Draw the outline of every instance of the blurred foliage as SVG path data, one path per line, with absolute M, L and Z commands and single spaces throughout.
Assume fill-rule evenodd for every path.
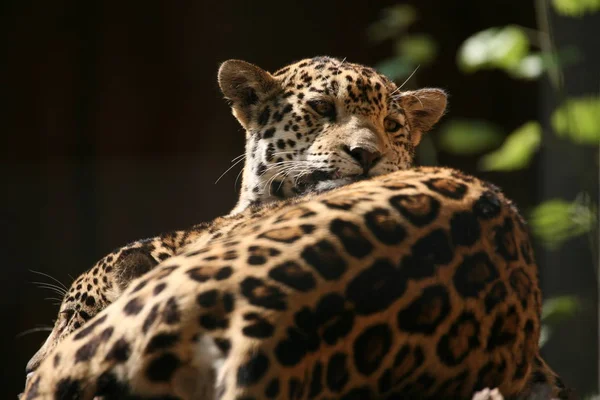
M 600 96 L 592 96 L 588 97 L 576 98 L 567 99 L 566 103 L 557 109 L 551 117 L 552 127 L 559 136 L 568 138 L 577 143 L 584 144 L 596 145 L 600 144 Z
M 514 25 L 487 28 L 465 39 L 456 56 L 458 68 L 466 73 L 476 73 L 483 70 L 496 69 L 505 71 L 510 77 L 529 80 L 539 78 L 547 71 L 556 70 L 580 61 L 582 57 L 576 47 L 568 47 L 561 50 L 533 49 L 541 37 L 548 38 L 548 34 Z M 481 157 L 478 167 L 485 171 L 513 171 L 526 168 L 542 144 L 542 124 L 538 121 L 529 121 L 513 132 L 506 135 L 500 129 L 489 122 L 475 119 L 456 118 L 448 121 L 441 127 L 437 146 L 439 150 L 460 155 L 476 155 L 492 150 Z M 433 63 L 437 54 L 437 45 L 434 38 L 425 34 L 413 34 L 406 32 L 419 17 L 414 7 L 405 4 L 384 9 L 379 20 L 368 29 L 369 36 L 372 41 L 393 40 L 393 55 L 376 66 L 381 72 L 396 80 L 408 78 L 419 65 Z M 566 240 L 589 232 L 591 227 L 597 220 L 596 206 L 592 205 L 586 208 L 579 203 L 571 203 L 565 200 L 555 199 L 539 206 L 532 214 L 535 235 L 551 249 L 556 249 Z M 557 136 L 577 143 L 596 146 L 600 146 L 600 97 L 595 95 L 579 98 L 566 98 L 562 105 L 553 112 L 550 123 Z M 558 13 L 573 16 L 598 9 L 600 0 L 554 0 L 553 5 Z M 425 159 L 429 166 L 437 160 L 432 143 L 425 143 L 423 148 L 418 148 L 420 159 Z
M 576 47 L 566 47 L 558 51 L 550 52 L 531 52 L 522 58 L 514 68 L 505 71 L 514 78 L 530 80 L 538 78 L 546 71 L 554 69 L 563 68 L 581 61 L 582 56 Z
M 487 28 L 465 39 L 456 54 L 457 68 L 467 74 L 493 69 L 505 71 L 509 77 L 522 80 L 540 79 L 547 72 L 562 103 L 553 113 L 549 122 L 555 134 L 562 139 L 581 145 L 600 147 L 600 97 L 597 93 L 579 98 L 570 98 L 563 93 L 560 81 L 556 79 L 561 69 L 581 61 L 583 57 L 578 49 L 572 46 L 556 50 L 549 32 L 512 25 Z M 486 171 L 512 171 L 526 168 L 539 148 L 543 145 L 542 121 L 529 121 L 508 135 L 489 121 L 474 119 L 457 118 L 448 120 L 440 127 L 437 150 L 462 155 L 482 155 L 478 167 Z M 434 63 L 439 49 L 434 38 L 422 33 L 408 33 L 407 29 L 419 18 L 414 6 L 400 5 L 382 10 L 381 18 L 368 29 L 369 38 L 374 41 L 392 40 L 394 44 L 392 56 L 384 60 L 376 67 L 393 80 L 409 79 L 419 65 Z M 580 193 L 573 202 L 558 198 L 545 201 L 534 208 L 530 215 L 532 233 L 551 251 L 557 249 L 568 240 L 587 234 L 591 240 L 590 250 L 598 256 L 598 205 L 585 193 Z M 543 307 L 541 345 L 548 339 L 554 326 L 573 315 L 579 307 L 577 297 L 565 296 L 546 300 Z M 600 10 L 600 0 L 552 0 L 552 6 L 559 15 L 575 17 Z M 436 150 L 430 136 L 426 136 L 418 149 L 420 160 L 432 165 L 437 161 Z M 544 10 L 536 9 L 539 17 L 547 27 L 550 23 Z M 594 260 L 594 269 L 598 270 L 598 260 Z
M 542 308 L 542 316 L 541 314 L 542 327 L 540 337 L 540 346 L 543 346 L 547 342 L 551 335 L 555 326 L 571 318 L 580 308 L 580 302 L 575 296 L 558 296 L 545 301 Z
M 527 56 L 529 49 L 529 42 L 527 36 L 521 28 L 516 26 L 512 26 L 490 28 L 477 33 L 464 41 L 458 52 L 457 61 L 460 68 L 465 72 L 472 73 L 482 69 L 490 69 L 497 68 L 511 71 L 517 68 L 523 59 Z
M 370 40 L 374 42 L 379 42 L 384 40 L 393 39 L 395 44 L 393 55 L 376 65 L 376 69 L 393 80 L 407 79 L 419 66 L 432 63 L 437 55 L 438 49 L 436 41 L 430 35 L 408 33 L 407 29 L 419 18 L 416 9 L 409 5 L 403 4 L 386 8 L 381 11 L 381 18 L 369 27 L 367 33 Z
M 569 239 L 590 232 L 595 228 L 597 219 L 597 207 L 591 202 L 589 194 L 581 193 L 572 203 L 561 199 L 554 199 L 545 201 L 536 207 L 531 213 L 529 221 L 532 228 L 532 232 L 540 239 L 541 243 L 551 249 L 556 249 L 564 242 Z
M 465 155 L 479 154 L 495 147 L 502 143 L 504 135 L 499 127 L 488 121 L 471 119 L 457 119 L 450 120 L 442 125 L 438 130 L 439 141 L 438 146 L 441 150 L 456 154 Z
M 511 25 L 504 27 L 498 27 L 490 28 L 475 34 L 464 41 L 457 54 L 457 64 L 464 73 L 473 73 L 481 70 L 498 69 L 502 70 L 511 76 L 518 79 L 538 79 L 544 72 L 554 69 L 568 66 L 581 60 L 581 54 L 577 49 L 571 46 L 557 51 L 532 51 L 531 37 L 526 33 L 530 31 L 518 26 Z
M 391 79 L 395 80 L 407 78 L 413 72 L 415 67 L 414 64 L 405 59 L 401 57 L 393 57 L 384 60 L 377 65 L 376 68 L 379 72 L 387 76 Z
M 569 17 L 580 17 L 588 13 L 592 13 L 600 11 L 600 0 L 551 0 L 554 8 L 558 14 Z
M 539 147 L 541 142 L 542 130 L 539 122 L 535 121 L 529 121 L 508 136 L 501 147 L 493 152 L 483 156 L 480 162 L 480 169 L 487 171 L 495 170 L 496 171 L 509 171 L 521 169 L 528 166 L 533 156 Z
M 402 54 L 405 58 L 409 58 L 413 63 L 420 64 L 428 64 L 435 60 L 437 52 L 437 45 L 431 36 L 423 34 L 419 34 L 417 35 L 413 35 L 407 36 L 398 42 L 397 49 L 398 54 Z
M 395 39 L 398 35 L 402 33 L 413 23 L 417 20 L 417 14 L 415 8 L 409 5 L 403 4 L 399 4 L 384 9 L 382 10 L 380 19 L 368 27 L 367 33 L 370 40 L 377 42 L 388 39 Z
M 516 78 L 527 79 L 534 79 L 539 78 L 548 67 L 544 62 L 544 56 L 541 52 L 536 54 L 529 54 L 525 56 L 519 61 L 517 65 L 507 71 L 511 75 Z

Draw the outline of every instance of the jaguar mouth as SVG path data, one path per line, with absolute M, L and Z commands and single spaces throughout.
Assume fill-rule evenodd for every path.
M 295 188 L 299 194 L 305 194 L 311 192 L 323 192 L 361 180 L 366 179 L 367 175 L 355 175 L 343 176 L 337 168 L 333 170 L 316 170 L 299 178 Z

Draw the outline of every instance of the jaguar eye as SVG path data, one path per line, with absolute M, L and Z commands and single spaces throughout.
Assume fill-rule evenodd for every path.
M 395 132 L 399 130 L 402 126 L 399 122 L 395 120 L 390 118 L 386 118 L 384 121 L 384 129 L 388 132 Z
M 323 100 L 315 100 L 308 103 L 318 114 L 325 117 L 334 118 L 336 114 L 336 110 L 334 104 L 330 102 Z

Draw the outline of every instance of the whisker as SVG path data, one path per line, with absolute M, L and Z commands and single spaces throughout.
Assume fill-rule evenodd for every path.
M 241 158 L 238 160 L 232 165 L 224 172 L 221 174 L 215 182 L 214 184 L 217 184 L 221 179 L 224 176 L 232 169 L 238 164 L 243 161 L 244 161 L 244 158 Z
M 277 168 L 273 168 L 271 169 L 276 169 L 276 172 L 270 177 L 266 180 L 264 184 L 260 190 L 264 192 L 267 187 L 269 188 L 269 195 L 271 195 L 271 185 L 274 180 L 281 174 L 289 168 L 292 168 L 289 166 L 277 166 Z M 266 174 L 267 170 L 260 175 L 261 176 L 262 176 Z
M 288 168 L 293 166 L 297 164 L 295 163 L 289 162 L 289 163 L 274 165 L 268 166 L 261 175 L 261 177 L 265 173 L 270 171 L 277 170 L 284 168 Z
M 264 194 L 264 192 L 268 187 L 268 194 L 270 197 L 271 193 L 271 183 L 270 183 L 277 175 L 277 174 L 270 178 L 269 178 L 263 186 L 262 190 L 261 190 Z
M 288 161 L 283 161 L 271 164 L 265 170 L 260 176 L 264 175 L 270 171 L 276 171 L 264 183 L 261 189 L 263 192 L 268 188 L 270 196 L 272 190 L 273 182 L 278 179 L 282 179 L 277 189 L 281 188 L 285 181 L 290 175 L 295 174 L 292 178 L 293 185 L 297 185 L 299 178 L 314 171 L 314 170 L 318 168 L 318 162 L 315 160 L 290 160 Z
M 275 156 L 289 154 L 294 154 L 299 152 L 296 150 L 292 150 L 294 151 L 288 151 L 274 152 L 273 155 Z
M 29 334 L 37 332 L 48 332 L 52 331 L 53 328 L 51 327 L 39 327 L 37 328 L 33 328 L 23 331 L 19 333 L 15 336 L 15 339 L 17 339 Z
M 245 155 L 247 154 L 243 153 L 235 157 L 230 161 L 233 162 L 239 159 L 239 158 L 243 158 L 247 156 Z
M 300 160 L 283 160 L 273 163 L 269 164 L 269 166 L 281 165 L 285 164 L 300 163 L 306 162 L 308 161 Z
M 33 273 L 34 273 L 47 277 L 57 283 L 63 288 L 66 290 L 68 290 L 68 289 L 61 281 L 46 273 L 40 271 L 30 270 L 32 269 L 28 270 Z
M 419 69 L 420 65 L 418 65 L 415 69 L 404 82 L 393 91 L 389 96 L 393 98 L 394 98 L 394 95 L 400 91 L 404 86 L 413 76 L 417 71 Z M 396 97 L 398 97 L 397 95 Z
M 32 283 L 38 286 L 39 287 L 44 287 L 59 291 L 62 293 L 67 293 L 67 290 L 63 288 L 52 283 L 44 282 L 34 281 L 30 283 Z
M 419 97 L 413 94 L 410 94 L 410 96 L 416 98 L 419 102 L 422 108 L 424 108 L 423 104 Z
M 279 176 L 283 174 L 284 171 L 286 171 L 284 168 L 283 170 L 276 172 L 272 177 L 268 179 L 263 190 L 267 188 L 268 187 L 270 197 L 271 193 L 272 184 Z
M 267 167 L 264 171 L 260 176 L 262 177 L 264 175 L 268 172 L 277 171 L 275 172 L 282 170 L 282 169 L 286 169 L 294 166 L 292 165 L 276 165 L 278 166 L 273 166 Z
M 243 167 L 238 173 L 235 180 L 234 185 L 234 191 L 237 184 L 237 183 L 240 177 L 244 170 Z
M 300 179 L 301 178 L 306 175 L 310 174 L 313 170 L 309 168 L 304 168 L 306 169 L 301 170 L 295 178 L 294 182 L 294 186 L 297 186 Z
M 280 184 L 277 190 L 279 190 L 284 183 L 286 178 L 294 171 L 293 168 L 289 168 L 287 172 L 284 174 Z
M 68 291 L 60 287 L 49 283 L 43 282 L 31 282 L 40 288 L 47 289 L 52 291 L 62 296 L 66 295 Z
M 308 160 L 284 160 L 269 164 L 270 165 L 275 165 L 283 163 L 302 163 L 311 162 Z
M 279 167 L 293 165 L 307 164 L 311 164 L 313 162 L 306 160 L 286 160 L 288 161 L 283 161 L 271 164 L 267 166 L 265 172 Z
M 398 89 L 401 89 L 414 75 L 418 70 L 420 67 L 420 65 L 417 65 L 417 67 L 415 69 L 409 76 L 400 86 Z

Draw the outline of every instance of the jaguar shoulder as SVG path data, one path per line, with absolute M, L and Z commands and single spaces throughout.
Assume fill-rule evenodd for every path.
M 506 397 L 525 398 L 540 386 L 551 387 L 553 397 L 567 398 L 565 387 L 538 355 L 541 300 L 536 267 L 527 230 L 515 207 L 493 186 L 451 169 L 420 168 L 379 176 L 323 193 L 244 211 L 235 222 L 225 223 L 216 239 L 190 246 L 132 282 L 120 298 L 55 348 L 29 380 L 24 398 L 82 398 L 131 395 L 143 398 L 300 399 L 332 399 L 465 398 L 486 387 L 497 387 Z

